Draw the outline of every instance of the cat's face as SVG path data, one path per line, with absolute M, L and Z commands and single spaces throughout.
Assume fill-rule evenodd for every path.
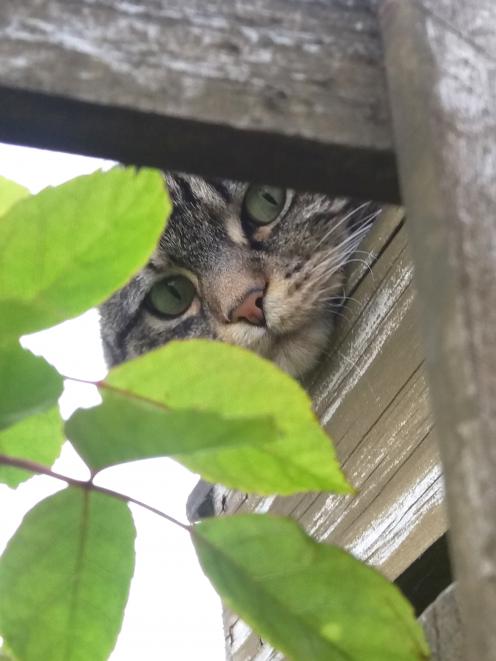
M 378 212 L 375 206 L 314 194 L 296 193 L 282 189 L 230 182 L 207 181 L 198 177 L 167 174 L 167 182 L 174 209 L 166 230 L 147 266 L 125 287 L 101 307 L 102 334 L 107 360 L 112 364 L 134 357 L 174 339 L 201 337 L 218 339 L 249 348 L 273 361 L 292 375 L 300 376 L 314 366 L 332 331 L 335 313 L 343 294 L 344 268 L 365 229 L 364 223 Z

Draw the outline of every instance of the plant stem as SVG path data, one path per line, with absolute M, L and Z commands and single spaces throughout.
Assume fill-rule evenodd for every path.
M 62 378 L 66 380 L 72 381 L 88 385 L 98 386 L 101 384 L 101 380 L 99 381 L 95 381 L 76 377 L 67 375 L 65 374 L 59 373 Z
M 183 523 L 164 512 L 130 496 L 107 488 L 96 485 L 90 480 L 79 480 L 56 472 L 47 467 L 32 461 L 0 454 L 0 465 L 4 465 L 25 470 L 44 475 L 66 482 L 70 486 L 100 493 L 120 500 L 128 503 L 132 503 L 154 513 L 188 532 L 192 532 L 192 527 Z
M 170 411 L 169 407 L 160 402 L 138 394 L 131 391 L 114 386 L 104 380 L 96 381 L 92 381 L 69 376 L 61 374 L 62 378 L 71 381 L 95 386 L 99 389 L 106 389 L 115 392 L 128 399 L 142 401 L 152 406 L 163 410 Z

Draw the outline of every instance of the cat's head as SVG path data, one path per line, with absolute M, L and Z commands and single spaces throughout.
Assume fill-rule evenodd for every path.
M 360 204 L 319 194 L 298 193 L 274 187 L 215 181 L 184 175 L 167 175 L 166 179 L 173 204 L 173 211 L 166 230 L 147 266 L 126 286 L 101 306 L 102 336 L 108 363 L 114 364 L 146 352 L 171 340 L 197 337 L 214 338 L 249 348 L 273 361 L 292 375 L 300 376 L 314 366 L 333 329 L 335 314 L 343 296 L 344 268 L 377 208 L 370 203 Z

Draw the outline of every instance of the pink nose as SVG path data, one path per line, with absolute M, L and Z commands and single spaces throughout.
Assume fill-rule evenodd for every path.
M 234 322 L 242 320 L 246 321 L 254 325 L 261 326 L 265 325 L 265 318 L 263 308 L 263 300 L 264 290 L 258 288 L 248 292 L 243 301 L 230 312 L 229 317 L 230 322 Z

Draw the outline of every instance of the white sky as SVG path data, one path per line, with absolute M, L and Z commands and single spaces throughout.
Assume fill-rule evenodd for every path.
M 136 568 L 122 630 L 110 661 L 164 661 L 221 661 L 225 658 L 220 601 L 201 571 L 188 535 L 180 529 L 137 507 L 131 507 L 138 533 L 136 544 Z M 123 492 L 165 511 L 181 520 L 185 520 L 185 502 L 198 477 L 171 460 L 159 459 L 124 465 L 103 471 L 98 481 L 101 485 Z M 37 353 L 42 354 L 64 374 L 90 380 L 101 379 L 105 371 L 99 338 L 97 312 L 91 311 L 78 318 L 29 337 L 23 343 Z M 35 193 L 48 185 L 55 185 L 79 175 L 110 167 L 112 163 L 85 157 L 0 144 L 0 175 L 19 182 Z M 14 490 L 0 484 L 0 552 L 27 512 L 38 501 L 61 488 L 62 484 L 48 477 L 35 476 Z M 61 409 L 65 418 L 78 406 L 89 406 L 98 401 L 98 393 L 92 386 L 70 383 L 65 389 L 61 399 Z M 54 468 L 60 472 L 83 479 L 88 476 L 88 470 L 67 442 Z

